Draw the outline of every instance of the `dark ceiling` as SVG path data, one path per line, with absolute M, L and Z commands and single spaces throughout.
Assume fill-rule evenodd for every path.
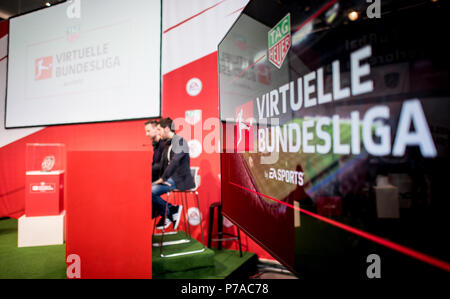
M 0 21 L 7 19 L 11 17 L 45 7 L 47 2 L 54 4 L 59 3 L 65 1 L 57 0 L 0 0 Z

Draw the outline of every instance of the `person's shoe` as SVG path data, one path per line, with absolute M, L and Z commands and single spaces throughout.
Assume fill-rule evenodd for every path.
M 156 229 L 163 230 L 161 229 L 166 229 L 170 226 L 171 222 L 169 218 L 170 217 L 166 217 L 164 220 L 164 217 L 161 217 L 157 225 L 156 224 Z
M 181 214 L 183 206 L 181 205 L 177 206 L 172 207 L 171 212 L 172 220 L 174 224 L 173 223 L 174 228 L 172 229 L 176 230 L 177 229 L 181 218 Z

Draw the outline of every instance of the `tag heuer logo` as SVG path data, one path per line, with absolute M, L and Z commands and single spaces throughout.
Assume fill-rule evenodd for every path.
M 268 32 L 268 41 L 269 57 L 269 61 L 279 68 L 280 68 L 290 48 L 291 44 L 291 37 L 290 14 L 288 13 L 279 23 Z

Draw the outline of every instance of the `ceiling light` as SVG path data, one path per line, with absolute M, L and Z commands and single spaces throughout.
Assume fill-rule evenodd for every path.
M 357 20 L 359 16 L 358 12 L 357 12 L 353 10 L 354 11 L 349 12 L 348 17 L 351 21 L 353 21 Z

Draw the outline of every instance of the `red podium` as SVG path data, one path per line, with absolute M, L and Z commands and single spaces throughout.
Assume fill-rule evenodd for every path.
M 18 247 L 39 246 L 51 245 L 64 243 L 64 226 L 65 221 L 64 202 L 65 144 L 47 144 L 33 143 L 27 145 L 26 149 L 25 208 L 25 215 L 19 218 L 18 225 Z
M 65 158 L 65 146 L 62 144 L 45 144 L 33 143 L 27 145 L 26 160 L 27 158 L 26 173 L 25 214 L 28 217 L 43 216 L 60 215 L 64 208 L 63 199 L 64 201 L 64 180 Z

